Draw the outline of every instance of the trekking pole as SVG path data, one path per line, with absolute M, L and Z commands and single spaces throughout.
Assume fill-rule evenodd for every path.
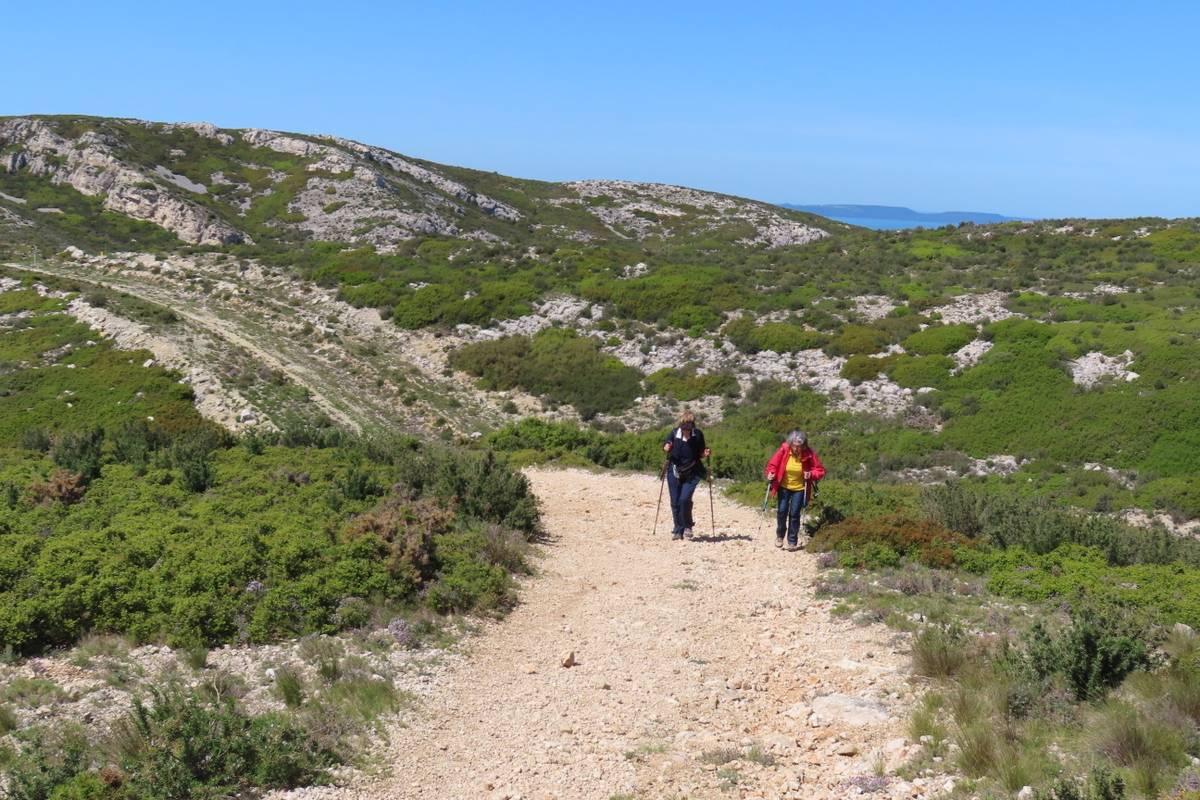
M 714 538 L 716 537 L 715 526 L 715 511 L 713 497 L 713 483 L 711 463 L 711 456 L 708 457 L 708 468 L 707 473 L 710 501 L 710 517 L 712 521 L 712 534 Z
M 811 508 L 814 497 L 814 492 L 815 482 L 810 479 L 805 481 L 805 495 L 804 510 L 801 517 L 801 526 L 804 530 L 804 534 L 806 538 L 810 537 L 808 530 L 808 525 L 809 509 Z
M 665 478 L 667 467 L 669 463 L 669 457 L 664 463 L 660 471 L 660 492 L 659 492 L 654 524 L 653 535 L 656 536 L 657 532 L 657 524 L 661 508 L 661 504 L 663 488 L 665 484 Z
M 771 482 L 767 480 L 763 501 L 760 508 L 761 514 L 760 519 L 760 523 L 757 534 L 761 536 L 761 529 L 767 518 L 771 486 Z

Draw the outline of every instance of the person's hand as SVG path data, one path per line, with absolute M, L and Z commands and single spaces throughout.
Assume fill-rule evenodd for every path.
M 705 448 L 703 452 L 702 457 L 707 458 L 711 455 L 711 449 L 709 448 Z
M 804 480 L 809 480 L 811 477 L 811 471 L 804 471 L 803 476 Z
M 775 477 L 775 473 L 773 471 L 767 473 L 767 480 L 772 481 L 773 481 Z
M 672 443 L 668 442 L 663 444 L 663 451 L 666 452 L 670 452 L 672 448 Z

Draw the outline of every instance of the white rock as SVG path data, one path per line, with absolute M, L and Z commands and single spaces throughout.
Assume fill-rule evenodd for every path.
M 1134 358 L 1132 351 L 1127 350 L 1117 356 L 1107 356 L 1097 351 L 1090 352 L 1069 363 L 1074 383 L 1088 388 L 1092 388 L 1109 380 L 1130 382 L 1137 379 L 1139 374 L 1128 369 Z
M 814 698 L 811 703 L 814 717 L 818 715 L 829 720 L 857 727 L 885 723 L 888 718 L 887 708 L 877 701 L 866 698 L 840 694 L 831 694 Z

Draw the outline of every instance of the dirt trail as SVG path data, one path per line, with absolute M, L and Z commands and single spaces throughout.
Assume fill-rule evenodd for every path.
M 869 776 L 879 764 L 898 764 L 907 754 L 903 717 L 912 697 L 894 633 L 881 626 L 862 626 L 829 617 L 828 604 L 813 599 L 814 557 L 777 550 L 755 511 L 716 497 L 717 536 L 711 536 L 706 489 L 697 494 L 698 540 L 671 542 L 667 523 L 650 535 L 658 484 L 646 476 L 539 470 L 528 473 L 541 502 L 550 539 L 539 572 L 522 590 L 522 604 L 503 621 L 492 623 L 471 643 L 468 655 L 426 701 L 416 720 L 392 730 L 383 758 L 391 774 L 342 789 L 302 790 L 306 796 L 348 798 L 601 798 L 756 797 L 839 798 L 858 793 L 848 781 Z M 918 797 L 935 788 L 893 780 L 880 797 Z M 769 766 L 745 757 L 755 744 L 772 759 Z M 571 650 L 578 664 L 566 669 L 559 662 Z

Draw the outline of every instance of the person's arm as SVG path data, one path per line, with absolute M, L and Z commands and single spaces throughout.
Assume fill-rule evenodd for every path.
M 766 476 L 767 480 L 774 480 L 779 473 L 781 465 L 781 455 L 784 451 L 785 444 L 771 456 L 764 471 Z
M 812 463 L 809 478 L 810 480 L 817 481 L 821 480 L 825 474 L 825 469 L 815 451 L 810 451 L 812 456 Z

